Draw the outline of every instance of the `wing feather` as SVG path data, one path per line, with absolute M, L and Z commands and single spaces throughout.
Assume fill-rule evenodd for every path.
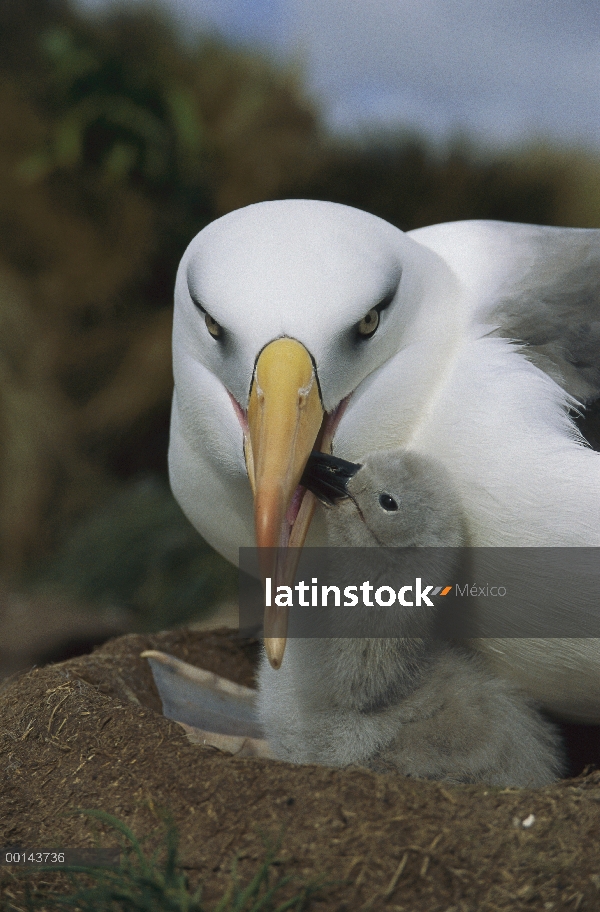
M 579 401 L 588 404 L 600 397 L 600 230 L 546 227 L 489 221 L 471 221 L 442 224 L 410 232 L 411 237 L 440 254 L 463 282 L 471 294 L 475 315 L 483 322 L 497 326 L 495 334 L 525 343 L 529 357 Z

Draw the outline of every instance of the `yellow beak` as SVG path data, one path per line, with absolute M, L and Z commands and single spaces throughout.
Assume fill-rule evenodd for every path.
M 254 496 L 256 542 L 259 548 L 282 549 L 289 547 L 302 548 L 316 502 L 311 492 L 306 492 L 300 505 L 298 487 L 304 468 L 322 425 L 324 414 L 312 360 L 306 348 L 294 339 L 282 338 L 269 343 L 260 354 L 254 372 L 248 408 L 248 435 L 245 442 L 246 465 Z M 287 617 L 284 609 L 272 608 L 265 611 L 265 649 L 273 667 L 280 667 L 286 643 Z M 292 584 L 295 567 L 279 553 L 263 571 L 264 575 L 272 575 L 275 585 Z

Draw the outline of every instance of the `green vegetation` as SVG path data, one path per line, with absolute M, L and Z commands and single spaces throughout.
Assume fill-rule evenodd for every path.
M 100 506 L 82 517 L 49 560 L 40 562 L 29 576 L 30 585 L 47 593 L 67 593 L 77 601 L 105 607 L 127 605 L 137 630 L 151 632 L 194 620 L 209 606 L 235 601 L 238 593 L 237 573 L 232 566 L 209 548 L 187 520 L 170 493 L 166 480 L 152 475 L 136 479 L 119 489 Z
M 237 861 L 233 862 L 230 883 L 221 899 L 207 907 L 202 900 L 202 885 L 192 892 L 179 861 L 177 831 L 171 822 L 167 824 L 162 841 L 152 854 L 145 853 L 141 842 L 124 823 L 106 812 L 91 809 L 82 813 L 110 826 L 120 834 L 121 860 L 118 868 L 72 867 L 65 871 L 71 889 L 66 893 L 59 893 L 57 886 L 42 885 L 31 887 L 29 872 L 18 872 L 13 889 L 5 888 L 0 912 L 41 912 L 47 910 L 71 910 L 90 912 L 282 912 L 289 909 L 304 910 L 313 896 L 324 888 L 323 880 L 304 885 L 294 891 L 285 888 L 291 884 L 292 877 L 277 872 L 279 844 L 267 848 L 265 858 L 252 878 L 243 884 L 237 873 Z M 24 887 L 24 901 L 15 895 L 20 886 Z M 57 869 L 43 868 L 48 871 Z

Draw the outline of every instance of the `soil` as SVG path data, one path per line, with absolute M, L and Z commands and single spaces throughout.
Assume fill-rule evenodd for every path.
M 378 774 L 361 768 L 298 767 L 262 759 L 242 759 L 189 743 L 182 728 L 164 718 L 147 663 L 138 656 L 147 647 L 162 650 L 251 687 L 259 644 L 228 631 L 182 631 L 149 635 L 128 635 L 111 641 L 91 654 L 34 670 L 4 684 L 0 696 L 0 844 L 34 848 L 94 846 L 95 830 L 106 847 L 119 844 L 113 832 L 69 811 L 98 807 L 119 817 L 140 837 L 156 829 L 163 809 L 168 809 L 181 834 L 180 853 L 191 883 L 204 882 L 206 907 L 225 891 L 236 855 L 240 876 L 248 876 L 265 856 L 264 839 L 282 837 L 279 871 L 307 881 L 322 875 L 334 882 L 312 903 L 316 910 L 403 910 L 437 912 L 476 910 L 597 910 L 600 906 L 600 773 L 593 771 L 539 790 L 497 789 L 407 779 L 395 773 Z M 3 869 L 3 889 L 12 895 L 19 889 L 8 869 Z

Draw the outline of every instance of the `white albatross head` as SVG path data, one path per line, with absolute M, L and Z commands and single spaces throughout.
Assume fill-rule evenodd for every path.
M 175 290 L 174 344 L 175 391 L 169 461 L 173 492 L 196 527 L 224 555 L 236 562 L 238 546 L 281 547 L 304 544 L 314 505 L 313 497 L 297 486 L 312 448 L 329 448 L 338 422 L 352 423 L 342 415 L 350 397 L 400 350 L 422 338 L 427 301 L 439 303 L 432 291 L 453 286 L 445 261 L 381 219 L 358 210 L 322 201 L 289 200 L 260 203 L 231 213 L 210 224 L 193 239 L 180 263 Z M 425 333 L 431 342 L 442 327 L 430 320 Z

